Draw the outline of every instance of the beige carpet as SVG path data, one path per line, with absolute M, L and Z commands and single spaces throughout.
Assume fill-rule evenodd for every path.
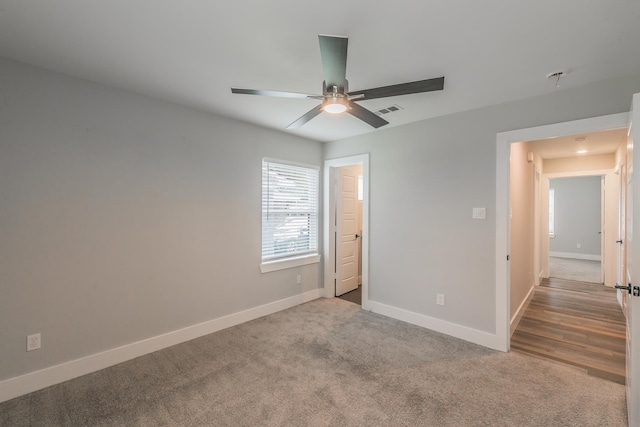
M 618 384 L 589 376 L 575 369 L 516 353 L 502 353 L 362 310 L 357 305 L 337 299 L 321 299 L 231 328 L 0 404 L 0 426 L 404 426 L 626 426 L 625 388 Z
M 601 283 L 601 261 L 596 261 L 575 259 L 554 257 L 549 257 L 549 276 L 555 278 L 594 283 Z

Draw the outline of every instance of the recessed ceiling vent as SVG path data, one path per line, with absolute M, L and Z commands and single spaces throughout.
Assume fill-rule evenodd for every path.
M 383 115 L 399 111 L 404 109 L 404 108 L 396 104 L 395 104 L 388 107 L 383 108 L 379 110 L 374 111 L 375 114 L 379 115 Z

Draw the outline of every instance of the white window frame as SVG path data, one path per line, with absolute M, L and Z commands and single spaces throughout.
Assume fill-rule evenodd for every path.
M 319 224 L 320 218 L 319 205 L 319 166 L 312 165 L 267 158 L 262 158 L 262 225 L 261 254 L 262 260 L 260 267 L 262 273 L 316 263 L 320 262 L 319 245 Z M 284 253 L 278 254 L 273 253 L 275 244 L 274 238 L 276 221 L 281 221 L 288 215 L 302 219 L 307 214 L 309 223 L 308 238 L 303 239 L 302 243 L 308 243 L 308 247 L 298 246 L 301 241 L 294 241 L 289 254 Z M 299 187 L 292 193 L 278 192 L 276 187 L 270 185 L 269 173 L 277 169 L 283 172 L 290 171 L 293 175 L 292 184 L 303 187 L 302 194 Z M 289 208 L 289 204 L 282 204 L 286 200 L 295 200 L 300 194 L 302 199 L 297 206 L 292 207 L 289 214 L 281 211 L 274 214 L 271 210 L 276 206 L 285 206 Z M 308 185 L 307 192 L 312 194 L 308 199 L 304 198 L 304 184 Z M 292 229 L 285 226 L 280 228 L 283 234 L 291 233 Z M 301 179 L 296 181 L 296 177 Z

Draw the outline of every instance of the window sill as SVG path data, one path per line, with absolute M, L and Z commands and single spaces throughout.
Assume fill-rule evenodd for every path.
M 280 270 L 311 264 L 319 263 L 321 255 L 317 254 L 312 254 L 314 255 L 309 255 L 292 258 L 289 258 L 262 263 L 260 266 L 261 273 L 265 273 Z

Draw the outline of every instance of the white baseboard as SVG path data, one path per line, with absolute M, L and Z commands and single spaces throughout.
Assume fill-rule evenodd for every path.
M 373 301 L 369 301 L 371 311 L 379 314 L 445 334 L 486 347 L 497 350 L 503 351 L 504 343 L 501 343 L 496 334 L 485 332 L 424 315 Z
M 322 289 L 316 289 L 301 294 L 205 322 L 112 349 L 33 372 L 16 377 L 0 381 L 0 403 L 25 394 L 112 366 L 132 359 L 206 335 L 298 305 L 321 297 Z
M 616 290 L 616 298 L 619 305 L 622 310 L 624 311 L 623 302 L 623 296 L 621 290 Z M 624 313 L 625 315 L 626 317 L 626 313 Z
M 578 259 L 586 260 L 601 261 L 601 255 L 583 254 L 576 253 L 556 252 L 550 252 L 549 255 L 551 257 L 565 258 Z
M 517 310 L 512 317 L 510 321 L 510 337 L 514 333 L 519 323 L 531 300 L 533 296 L 534 292 L 535 286 L 531 286 L 531 287 L 525 298 L 520 305 Z

